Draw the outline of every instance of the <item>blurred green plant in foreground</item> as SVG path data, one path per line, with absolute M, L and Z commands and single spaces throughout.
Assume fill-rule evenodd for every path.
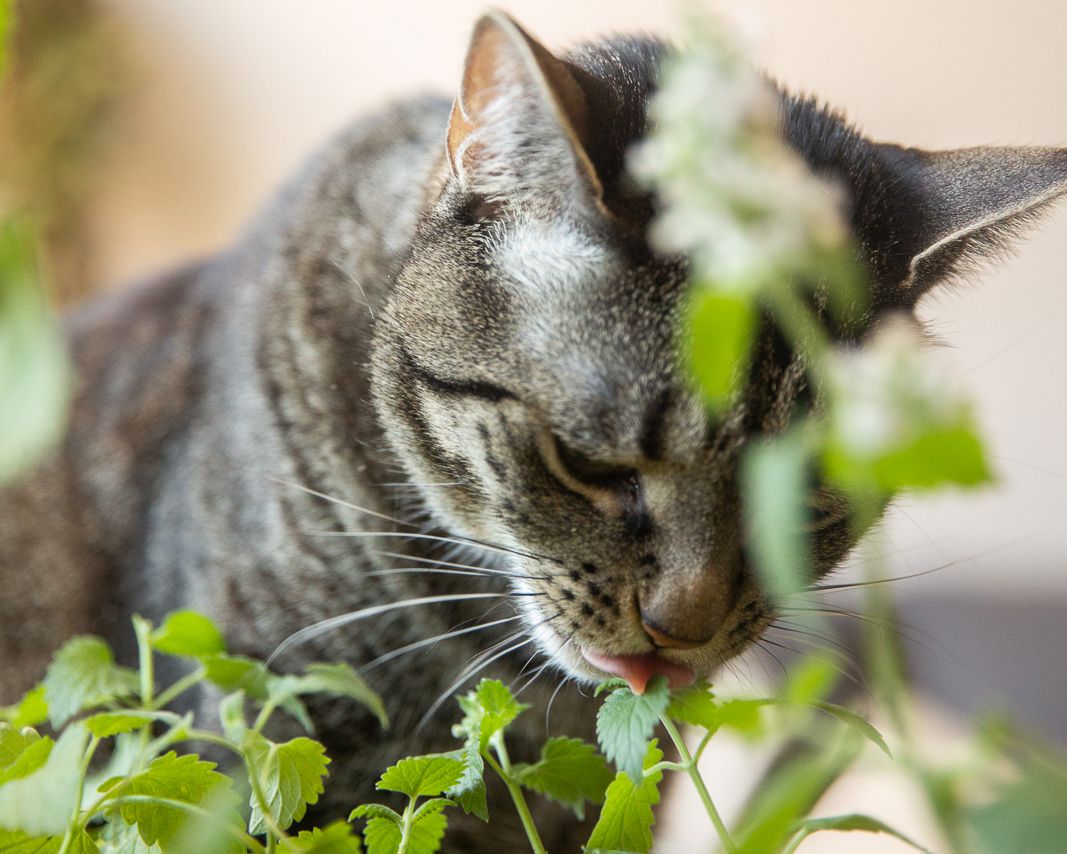
M 383 803 L 354 805 L 349 820 L 304 830 L 300 823 L 328 784 L 330 759 L 314 736 L 302 696 L 320 692 L 360 704 L 388 725 L 382 702 L 351 667 L 326 663 L 309 666 L 303 674 L 273 674 L 262 662 L 228 654 L 221 634 L 208 618 L 182 610 L 156 626 L 134 616 L 138 668 L 122 667 L 101 638 L 75 637 L 60 649 L 40 684 L 0 718 L 0 852 L 167 854 L 171 852 L 352 852 L 425 854 L 446 848 L 449 816 L 459 809 L 488 821 L 486 769 L 507 788 L 534 852 L 545 852 L 527 798 L 549 797 L 577 813 L 599 809 L 586 851 L 647 852 L 653 849 L 655 812 L 665 774 L 683 775 L 694 788 L 724 852 L 795 852 L 812 833 L 883 833 L 924 851 L 875 815 L 812 816 L 821 794 L 852 765 L 890 755 L 899 778 L 917 781 L 948 849 L 959 854 L 1052 854 L 1067 840 L 1067 773 L 1062 759 L 998 721 L 979 726 L 962 760 L 932 763 L 921 748 L 889 599 L 883 585 L 866 586 L 867 661 L 873 693 L 891 723 L 884 735 L 853 710 L 829 702 L 836 665 L 824 655 L 802 658 L 773 697 L 719 696 L 704 682 L 671 693 L 660 678 L 638 696 L 618 680 L 601 684 L 596 746 L 566 737 L 547 740 L 536 762 L 517 763 L 508 752 L 508 726 L 527 710 L 500 681 L 484 680 L 461 700 L 454 751 L 399 759 L 377 781 Z M 715 411 L 729 409 L 745 372 L 757 322 L 769 317 L 806 360 L 821 404 L 783 435 L 752 447 L 743 465 L 750 545 L 769 594 L 785 600 L 811 584 L 806 534 L 808 479 L 814 470 L 850 502 L 859 530 L 866 530 L 896 491 L 986 484 L 991 476 L 967 400 L 926 365 L 911 326 L 891 322 L 862 346 L 836 347 L 814 305 L 829 306 L 829 322 L 846 325 L 864 306 L 864 286 L 852 245 L 834 206 L 835 192 L 808 173 L 778 139 L 768 93 L 720 31 L 697 24 L 690 49 L 671 62 L 653 109 L 659 128 L 634 155 L 634 173 L 655 186 L 667 207 L 653 234 L 663 247 L 691 255 L 695 272 L 687 328 L 693 373 Z M 0 482 L 23 472 L 60 433 L 67 381 L 60 340 L 43 297 L 39 244 L 27 212 L 16 204 L 4 209 L 0 232 Z M 727 827 L 697 763 L 719 731 L 733 731 L 789 756 L 756 790 L 738 821 Z M 217 723 L 177 714 L 169 706 L 206 683 L 224 692 Z M 307 735 L 276 743 L 265 733 L 279 711 L 306 727 Z M 154 676 L 159 655 L 184 663 L 176 682 L 159 686 Z M 211 745 L 232 759 L 222 768 L 188 751 L 189 742 Z M 9 6 L 0 1 L 0 23 L 6 24 Z

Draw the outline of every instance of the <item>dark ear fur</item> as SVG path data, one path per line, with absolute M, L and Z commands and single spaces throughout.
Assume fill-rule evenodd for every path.
M 494 11 L 482 16 L 475 26 L 466 60 L 461 90 L 453 104 L 446 141 L 447 154 L 452 173 L 471 191 L 494 201 L 568 205 L 578 200 L 600 206 L 603 192 L 601 182 L 586 150 L 590 119 L 585 94 L 568 67 L 503 12 Z
M 884 307 L 910 307 L 931 288 L 985 258 L 1004 252 L 1051 203 L 1067 192 L 1067 149 L 982 147 L 938 153 L 873 142 L 864 138 L 841 118 L 809 100 L 783 96 L 783 123 L 785 136 L 817 172 L 825 172 L 842 180 L 852 195 L 852 222 L 874 276 L 878 302 Z

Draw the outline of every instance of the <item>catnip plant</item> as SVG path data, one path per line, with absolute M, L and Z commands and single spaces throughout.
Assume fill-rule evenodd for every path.
M 637 695 L 620 679 L 598 686 L 597 745 L 566 737 L 548 738 L 534 763 L 516 762 L 509 752 L 508 727 L 528 710 L 502 682 L 486 678 L 459 699 L 453 751 L 398 759 L 377 780 L 381 803 L 353 804 L 348 820 L 308 829 L 304 818 L 329 783 L 330 763 L 301 698 L 322 693 L 372 709 L 381 728 L 390 725 L 382 702 L 351 666 L 327 663 L 309 665 L 302 674 L 276 674 L 263 662 L 231 654 L 211 620 L 190 610 L 171 613 L 159 626 L 134 616 L 137 668 L 122 667 L 100 637 L 74 637 L 58 651 L 41 684 L 0 714 L 0 848 L 9 854 L 167 854 L 191 851 L 422 854 L 448 849 L 448 819 L 459 810 L 490 823 L 486 779 L 499 778 L 535 852 L 547 852 L 528 802 L 548 797 L 582 816 L 597 811 L 586 852 L 650 852 L 655 846 L 655 810 L 666 775 L 681 775 L 693 787 L 724 852 L 796 852 L 811 834 L 831 831 L 887 834 L 918 850 L 926 850 L 873 815 L 812 815 L 821 795 L 846 769 L 873 753 L 892 757 L 901 774 L 918 782 L 951 852 L 1039 852 L 1060 850 L 1067 833 L 1067 771 L 1044 747 L 997 720 L 980 727 L 966 757 L 950 766 L 929 761 L 919 746 L 890 602 L 872 567 L 872 584 L 865 589 L 871 624 L 866 650 L 875 698 L 890 715 L 885 736 L 855 711 L 829 701 L 838 665 L 826 654 L 803 657 L 772 696 L 728 696 L 704 681 L 672 692 L 660 677 Z M 866 341 L 836 346 L 828 324 L 843 330 L 866 310 L 864 281 L 831 185 L 812 175 L 778 138 L 773 101 L 723 30 L 695 21 L 690 46 L 669 64 L 652 110 L 657 129 L 633 154 L 630 169 L 664 201 L 653 239 L 666 251 L 686 253 L 693 261 L 692 293 L 685 331 L 692 374 L 713 410 L 728 411 L 748 364 L 756 323 L 769 317 L 804 358 L 819 404 L 781 435 L 749 448 L 743 466 L 749 541 L 768 594 L 784 600 L 811 584 L 805 533 L 807 483 L 813 470 L 847 498 L 864 530 L 898 491 L 987 484 L 991 475 L 970 407 L 955 384 L 930 369 L 913 326 L 890 321 Z M 65 377 L 56 331 L 45 319 L 33 233 L 12 213 L 0 225 L 0 482 L 24 468 L 60 428 Z M 717 733 L 728 731 L 772 747 L 790 744 L 789 756 L 730 825 L 716 807 L 714 786 L 702 776 L 701 759 Z M 217 719 L 205 720 L 172 709 L 204 685 L 221 692 Z M 269 725 L 277 714 L 293 717 L 307 733 L 285 741 L 271 740 Z M 156 664 L 161 655 L 181 663 L 183 676 L 159 685 Z

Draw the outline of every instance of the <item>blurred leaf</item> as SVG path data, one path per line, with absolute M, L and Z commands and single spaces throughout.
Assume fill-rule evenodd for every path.
M 837 673 L 834 663 L 823 655 L 816 654 L 806 656 L 791 667 L 784 691 L 784 698 L 788 703 L 809 704 L 822 701 L 833 687 L 836 681 Z
M 989 804 L 969 811 L 967 819 L 982 854 L 1063 854 L 1067 837 L 1067 769 L 1045 766 L 1035 766 L 1028 769 L 1022 779 L 1002 791 L 997 799 Z
M 370 709 L 378 718 L 383 728 L 388 728 L 388 718 L 381 699 L 349 665 L 342 663 L 332 664 L 312 663 L 307 666 L 304 674 L 299 676 L 289 675 L 271 678 L 268 687 L 270 696 L 274 701 L 280 703 L 288 696 L 295 696 L 307 694 L 324 693 L 355 700 Z
M 28 691 L 17 705 L 0 708 L 0 721 L 8 721 L 14 728 L 34 727 L 48 720 L 48 710 L 43 683 Z
M 715 729 L 720 723 L 718 704 L 706 680 L 702 679 L 691 685 L 672 692 L 667 710 L 667 716 L 676 721 L 702 727 L 707 730 Z
M 690 304 L 688 324 L 688 352 L 692 371 L 706 399 L 713 408 L 722 410 L 732 402 L 746 377 L 756 319 L 756 314 L 750 297 L 740 293 L 730 293 L 698 286 Z
M 151 724 L 158 716 L 150 712 L 135 712 L 121 713 L 103 712 L 91 716 L 85 719 L 85 723 L 91 733 L 99 738 L 107 738 L 123 733 L 135 731 Z
M 252 772 L 256 777 L 267 801 L 267 806 L 276 822 L 283 830 L 303 818 L 308 805 L 316 803 L 324 788 L 323 783 L 330 760 L 321 744 L 303 736 L 283 743 L 275 743 L 250 730 L 246 736 L 245 750 Z M 250 799 L 252 809 L 248 830 L 253 834 L 264 834 L 268 828 L 254 790 Z
M 269 675 L 265 666 L 260 662 L 246 657 L 221 654 L 213 654 L 202 657 L 201 662 L 205 669 L 205 678 L 229 693 L 240 689 L 255 700 L 264 701 L 268 696 Z
M 31 764 L 32 771 L 15 779 L 9 779 L 0 786 L 0 828 L 23 831 L 30 836 L 47 836 L 62 835 L 65 831 L 76 801 L 83 755 L 90 734 L 82 724 L 73 724 L 67 728 L 53 745 L 45 738 L 28 745 L 14 764 L 8 768 L 9 773 L 32 751 L 43 750 L 38 745 L 52 747 L 42 761 L 35 755 Z
M 32 837 L 20 831 L 12 831 L 0 829 L 0 851 L 4 854 L 58 854 L 65 838 L 61 835 L 46 837 Z M 74 837 L 67 850 L 69 854 L 94 854 L 99 851 L 97 844 L 86 832 L 82 831 Z M 126 851 L 115 851 L 114 854 L 126 854 Z M 112 854 L 111 848 L 108 854 Z
M 0 483 L 4 483 L 25 471 L 59 440 L 62 433 L 66 411 L 68 383 L 65 347 L 41 292 L 36 254 L 36 239 L 31 228 L 22 220 L 8 217 L 0 222 Z
M 93 636 L 80 636 L 70 640 L 57 652 L 46 673 L 44 681 L 45 693 L 51 724 L 58 729 L 79 711 L 134 696 L 139 689 L 139 678 L 135 671 L 116 665 L 110 647 L 100 638 Z
M 856 831 L 889 835 L 926 854 L 933 854 L 930 851 L 878 819 L 862 814 L 849 814 L 843 815 L 803 820 L 796 828 L 797 836 L 792 840 L 789 851 L 794 851 L 801 841 L 816 832 L 831 831 Z
M 312 830 L 300 832 L 296 837 L 283 840 L 278 847 L 279 854 L 360 854 L 362 847 L 359 837 L 355 835 L 352 827 L 342 821 L 335 821 L 323 829 L 316 828 Z
M 212 620 L 202 614 L 189 610 L 171 612 L 164 620 L 163 624 L 151 634 L 151 643 L 155 649 L 166 654 L 197 657 L 217 653 L 225 653 L 225 642 L 221 633 Z
M 779 602 L 804 589 L 811 580 L 811 548 L 805 526 L 808 519 L 808 459 L 802 435 L 796 431 L 783 437 L 753 444 L 743 457 L 742 476 L 744 503 L 749 545 L 760 580 L 773 599 Z

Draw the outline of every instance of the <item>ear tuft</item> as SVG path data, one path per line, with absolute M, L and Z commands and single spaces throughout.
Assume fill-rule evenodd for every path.
M 1008 252 L 1026 229 L 1059 198 L 1067 193 L 1067 149 L 1015 147 L 983 147 L 941 152 L 930 152 L 879 145 L 880 153 L 898 183 L 901 197 L 917 202 L 908 227 L 897 235 L 894 250 L 908 253 L 906 273 L 899 285 L 900 296 L 912 303 L 932 287 L 980 260 Z
M 567 192 L 574 197 L 576 189 L 598 205 L 602 194 L 601 184 L 586 150 L 588 118 L 585 94 L 567 66 L 502 11 L 492 11 L 477 21 L 467 54 L 460 91 L 452 106 L 446 141 L 447 154 L 452 174 L 475 192 L 503 201 Z

